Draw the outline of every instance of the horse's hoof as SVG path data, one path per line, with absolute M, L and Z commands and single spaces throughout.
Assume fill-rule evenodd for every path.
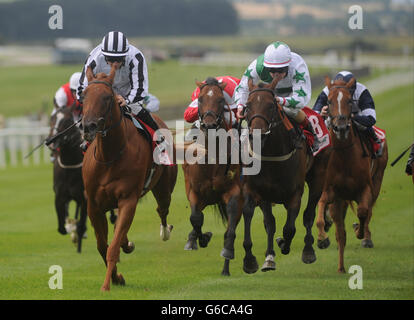
M 230 272 L 228 271 L 223 270 L 221 273 L 222 276 L 230 276 Z
M 345 274 L 345 268 L 341 267 L 343 268 L 338 268 L 337 272 L 343 274 Z
M 243 261 L 243 269 L 245 273 L 250 274 L 257 272 L 258 268 L 259 268 L 256 257 L 254 256 L 250 257 L 245 257 Z
M 110 291 L 110 287 L 108 286 L 102 286 L 101 289 L 102 292 L 109 292 Z
M 171 231 L 172 231 L 173 227 L 172 225 L 167 225 L 165 228 L 161 223 L 160 228 L 160 236 L 163 241 L 165 241 L 169 240 Z
M 268 255 L 261 269 L 262 272 L 273 271 L 271 270 L 276 270 L 276 264 L 274 260 L 274 256 L 272 255 Z
M 330 229 L 333 223 L 332 221 L 325 221 L 324 230 L 326 232 L 328 232 Z
M 198 246 L 196 241 L 194 240 L 188 240 L 184 247 L 184 250 L 198 250 Z
M 364 248 L 373 248 L 374 246 L 373 242 L 371 242 L 373 241 L 369 239 L 365 239 L 361 241 L 361 246 Z
M 316 261 L 316 256 L 314 251 L 313 248 L 310 250 L 304 250 L 302 254 L 302 261 L 306 264 L 310 264 Z
M 359 224 L 357 223 L 353 223 L 352 226 L 354 231 L 357 231 L 359 226 Z
M 65 228 L 58 228 L 58 232 L 63 235 L 66 235 L 68 233 Z
M 320 240 L 318 238 L 317 245 L 319 249 L 325 249 L 329 247 L 330 245 L 330 241 L 328 237 L 326 239 Z
M 281 250 L 281 253 L 285 255 L 289 254 L 290 250 L 290 248 L 286 247 L 286 242 L 282 237 L 281 239 L 280 237 L 276 239 L 276 241 L 278 245 Z
M 133 242 L 129 241 L 127 246 L 122 248 L 124 253 L 129 254 L 133 252 L 135 248 L 135 244 Z
M 203 234 L 202 235 L 199 239 L 199 243 L 200 247 L 204 248 L 208 246 L 209 241 L 210 241 L 213 234 L 211 232 L 207 232 Z
M 220 255 L 224 258 L 227 259 L 231 260 L 234 259 L 234 250 L 230 250 L 225 248 L 223 248 Z
M 118 274 L 116 278 L 117 279 L 113 279 L 113 284 L 116 285 L 124 286 L 125 285 L 125 281 L 122 275 L 123 274 Z

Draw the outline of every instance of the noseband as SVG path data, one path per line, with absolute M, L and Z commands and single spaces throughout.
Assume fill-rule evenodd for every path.
M 273 106 L 276 108 L 272 108 L 272 115 L 270 120 L 268 119 L 264 116 L 260 114 L 255 114 L 250 118 L 246 117 L 248 127 L 250 127 L 253 120 L 257 118 L 261 119 L 265 121 L 269 129 L 265 132 L 265 136 L 270 134 L 272 129 L 276 127 L 281 123 L 282 123 L 285 116 L 283 112 L 280 112 L 280 107 L 277 102 L 275 98 L 275 94 L 274 91 L 268 88 L 256 88 L 249 93 L 249 96 L 254 93 L 263 91 L 266 92 L 271 93 L 271 94 L 273 98 Z M 279 111 L 281 119 L 280 120 L 276 120 L 276 112 Z M 249 106 L 245 106 L 245 111 L 249 109 Z
M 89 82 L 88 86 L 89 85 L 92 84 L 103 84 L 110 88 L 112 93 L 111 100 L 108 107 L 103 116 L 103 117 L 99 118 L 98 121 L 102 119 L 104 120 L 104 127 L 102 130 L 98 130 L 95 132 L 100 133 L 101 133 L 103 138 L 105 137 L 108 131 L 119 126 L 123 118 L 123 114 L 121 111 L 121 115 L 119 121 L 116 123 L 111 125 L 107 128 L 105 128 L 106 118 L 107 120 L 108 115 L 111 115 L 111 123 L 113 122 L 112 119 L 112 108 L 115 103 L 114 93 L 112 85 L 108 82 L 100 80 L 96 80 Z

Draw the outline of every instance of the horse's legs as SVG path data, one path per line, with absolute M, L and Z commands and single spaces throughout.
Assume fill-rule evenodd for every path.
M 362 239 L 364 238 L 366 222 L 371 214 L 372 214 L 372 190 L 369 184 L 364 189 L 358 202 L 357 214 L 358 220 L 359 218 L 359 223 L 355 228 L 355 232 L 358 239 Z
M 171 181 L 176 181 L 170 178 L 173 171 L 166 171 L 172 168 L 163 168 L 165 169 L 162 175 L 156 185 L 151 189 L 152 193 L 157 201 L 158 206 L 157 209 L 158 214 L 161 220 L 160 232 L 161 240 L 166 241 L 170 238 L 170 234 L 173 227 L 172 225 L 167 224 L 167 217 L 169 210 L 171 202 L 171 194 L 173 191 L 175 183 L 171 186 Z
M 77 223 L 76 231 L 78 236 L 78 245 L 77 250 L 80 254 L 81 251 L 82 241 L 84 234 L 86 230 L 87 210 L 87 205 L 86 200 L 82 199 L 81 203 L 77 202 L 77 207 L 79 207 L 80 213 L 80 218 L 78 222 Z
M 336 238 L 338 245 L 339 258 L 338 263 L 338 273 L 345 273 L 344 262 L 344 251 L 346 243 L 346 233 L 344 220 L 345 220 L 346 211 L 348 206 L 345 200 L 336 200 L 331 206 L 331 215 L 336 227 Z
M 106 259 L 108 244 L 107 245 L 108 235 L 108 226 L 106 217 L 105 213 L 99 211 L 96 206 L 95 206 L 88 201 L 87 208 L 88 206 L 87 213 L 94 229 L 97 242 L 97 248 L 106 266 L 108 261 Z
M 105 280 L 103 285 L 101 289 L 103 291 L 110 291 L 110 283 L 111 277 L 113 284 L 125 285 L 124 279 L 121 274 L 117 274 L 117 269 L 116 264 L 119 260 L 121 244 L 125 244 L 125 239 L 127 239 L 127 234 L 130 227 L 132 223 L 135 213 L 136 205 L 138 200 L 135 196 L 127 199 L 118 199 L 119 212 L 119 216 L 117 220 L 117 224 L 114 232 L 114 236 L 109 247 L 108 247 L 106 259 L 107 261 L 107 270 Z
M 59 192 L 57 192 L 55 198 L 55 207 L 57 215 L 58 221 L 58 232 L 62 234 L 63 235 L 67 234 L 67 232 L 65 228 L 65 220 L 68 215 L 68 205 L 69 199 L 67 199 L 67 197 L 63 195 Z
M 318 239 L 317 244 L 320 249 L 324 249 L 329 247 L 330 243 L 329 238 L 325 231 L 325 217 L 326 211 L 328 208 L 328 204 L 329 196 L 331 192 L 329 190 L 323 192 L 318 203 L 318 212 L 316 224 L 318 229 Z
M 321 187 L 322 181 L 313 181 L 310 183 L 308 183 L 309 190 L 308 203 L 303 215 L 303 223 L 306 229 L 306 234 L 304 239 L 305 245 L 302 254 L 302 261 L 307 264 L 312 263 L 316 261 L 316 257 L 315 252 L 313 248 L 314 238 L 312 234 L 312 227 L 314 223 L 315 217 L 315 209 L 322 192 Z
M 226 209 L 228 217 L 228 224 L 227 229 L 224 235 L 224 246 L 220 255 L 226 259 L 223 269 L 222 275 L 230 276 L 229 267 L 229 260 L 234 258 L 234 243 L 236 236 L 236 229 L 239 222 L 242 214 L 243 204 L 243 198 L 241 195 L 241 190 L 239 185 L 235 184 L 230 191 L 225 193 L 222 198 L 226 205 Z
M 265 261 L 261 269 L 263 272 L 277 269 L 276 268 L 276 265 L 274 260 L 275 258 L 274 244 L 273 243 L 274 239 L 274 235 L 276 231 L 276 224 L 275 219 L 272 213 L 272 206 L 270 202 L 262 202 L 259 204 L 263 214 L 263 221 L 264 225 L 267 235 L 267 249 L 265 255 Z
M 282 254 L 287 255 L 290 251 L 290 246 L 296 232 L 295 223 L 297 217 L 300 209 L 302 192 L 297 192 L 289 201 L 289 202 L 284 205 L 287 210 L 287 219 L 285 225 L 283 229 L 283 238 L 276 239 L 278 245 L 281 249 Z
M 189 234 L 188 242 L 185 246 L 185 250 L 197 250 L 196 240 L 198 239 L 200 247 L 207 247 L 208 243 L 212 237 L 212 233 L 208 232 L 203 234 L 202 232 L 202 228 L 204 220 L 204 215 L 202 211 L 204 208 L 199 206 L 198 199 L 194 192 L 190 191 L 190 196 L 189 196 L 191 211 L 190 221 L 193 227 L 193 229 Z
M 258 265 L 256 257 L 252 254 L 251 225 L 251 221 L 253 217 L 255 207 L 256 207 L 255 203 L 252 197 L 248 193 L 244 193 L 247 194 L 245 200 L 243 208 L 244 228 L 244 237 L 243 246 L 245 250 L 245 256 L 243 262 L 243 271 L 249 274 L 254 273 L 258 270 Z

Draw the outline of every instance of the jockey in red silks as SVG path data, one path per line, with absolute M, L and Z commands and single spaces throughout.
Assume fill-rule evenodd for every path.
M 215 78 L 221 83 L 223 82 L 226 83 L 223 94 L 227 105 L 225 108 L 224 117 L 225 122 L 230 126 L 234 126 L 237 122 L 236 111 L 237 113 L 237 105 L 234 100 L 234 96 L 235 90 L 239 83 L 240 83 L 240 79 L 230 76 L 220 76 Z M 200 89 L 198 86 L 193 92 L 191 98 L 192 101 L 187 108 L 184 113 L 184 118 L 187 122 L 192 123 L 198 128 L 200 127 L 200 123 L 198 113 L 198 97 L 200 93 Z M 232 113 L 229 112 L 231 109 Z
M 79 85 L 79 80 L 81 76 L 81 72 L 74 72 L 70 78 L 69 82 L 63 85 L 59 88 L 55 94 L 54 100 L 54 104 L 55 108 L 52 112 L 51 117 L 55 114 L 58 108 L 69 107 L 75 106 L 72 110 L 74 121 L 78 120 L 82 111 L 82 107 L 80 103 L 76 98 L 76 91 Z

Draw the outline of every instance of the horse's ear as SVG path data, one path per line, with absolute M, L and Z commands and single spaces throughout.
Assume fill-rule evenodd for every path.
M 88 66 L 86 71 L 86 75 L 88 82 L 90 82 L 94 80 L 95 79 L 95 75 L 94 75 L 91 67 L 89 66 Z
M 220 84 L 219 82 L 219 86 L 223 91 L 226 86 L 228 84 L 224 82 L 221 82 Z
M 350 81 L 347 82 L 346 87 L 349 89 L 354 85 L 356 80 L 354 79 L 356 78 L 351 78 Z
M 277 73 L 274 77 L 272 81 L 268 87 L 269 88 L 273 90 L 275 89 L 279 81 L 282 80 L 283 77 L 281 73 Z
M 203 82 L 198 81 L 196 80 L 195 82 L 197 86 L 197 87 L 201 88 L 203 86 Z
M 119 66 L 117 63 L 113 63 L 111 69 L 111 70 L 108 77 L 108 81 L 112 84 L 117 70 Z
M 328 89 L 330 89 L 332 85 L 332 84 L 331 80 L 329 76 L 325 76 L 325 84 Z
M 254 87 L 253 80 L 254 79 L 250 78 L 249 77 L 248 84 L 249 91 L 253 91 Z

